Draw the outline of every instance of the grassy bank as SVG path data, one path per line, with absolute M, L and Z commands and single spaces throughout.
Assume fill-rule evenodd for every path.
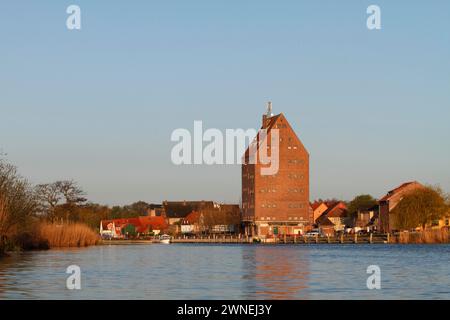
M 449 243 L 449 233 L 447 228 L 441 228 L 443 229 L 427 230 L 416 232 L 401 232 L 393 238 L 393 243 L 408 244 L 430 244 Z

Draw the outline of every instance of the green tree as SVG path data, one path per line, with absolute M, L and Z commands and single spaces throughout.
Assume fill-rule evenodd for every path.
M 127 224 L 122 230 L 122 234 L 127 236 L 128 237 L 135 237 L 137 234 L 135 226 L 131 224 Z
M 354 198 L 349 204 L 348 206 L 348 210 L 350 217 L 356 217 L 357 213 L 362 210 L 366 210 L 376 205 L 377 205 L 377 200 L 372 197 L 373 196 L 366 194 L 362 194 L 364 195 L 359 195 Z
M 420 226 L 425 229 L 426 225 L 434 221 L 443 218 L 448 212 L 449 208 L 447 203 L 448 198 L 439 187 L 433 187 L 430 186 L 422 188 L 413 191 L 404 196 L 402 200 L 398 204 L 391 212 L 395 219 L 395 228 L 401 230 L 408 230 Z

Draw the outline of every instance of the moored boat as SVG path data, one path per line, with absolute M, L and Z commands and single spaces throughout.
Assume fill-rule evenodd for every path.
M 171 240 L 171 236 L 170 236 L 166 234 L 162 235 L 160 237 L 160 243 L 165 244 L 170 244 Z

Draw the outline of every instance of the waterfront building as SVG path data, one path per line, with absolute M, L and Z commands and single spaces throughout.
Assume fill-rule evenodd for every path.
M 309 156 L 308 152 L 283 114 L 273 115 L 270 102 L 267 111 L 262 118 L 262 125 L 260 130 L 252 143 L 256 143 L 256 148 L 248 148 L 244 154 L 241 174 L 242 184 L 242 218 L 246 234 L 263 238 L 277 236 L 284 234 L 301 234 L 312 222 L 313 216 L 309 201 Z M 259 149 L 264 147 L 264 138 L 267 143 L 268 156 L 272 156 L 273 137 L 278 133 L 279 144 L 278 171 L 274 174 L 266 175 L 260 170 L 271 166 L 260 162 Z M 266 137 L 260 133 L 266 130 Z
M 100 234 L 102 238 L 111 239 L 122 239 L 132 237 L 137 237 L 149 234 L 158 235 L 163 229 L 164 231 L 167 227 L 166 221 L 164 217 L 156 216 L 153 217 L 149 216 L 140 216 L 133 218 L 126 218 L 106 220 L 102 220 L 100 223 Z
M 424 186 L 416 181 L 408 182 L 402 184 L 396 188 L 391 190 L 383 197 L 379 201 L 379 230 L 382 232 L 391 232 L 397 229 L 395 223 L 395 217 L 392 211 L 402 199 L 406 194 L 419 188 L 423 188 Z

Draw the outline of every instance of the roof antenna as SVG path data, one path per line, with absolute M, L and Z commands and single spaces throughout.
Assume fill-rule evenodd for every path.
M 273 116 L 272 109 L 272 103 L 270 100 L 267 104 L 267 112 L 266 114 L 268 117 L 272 117 Z

